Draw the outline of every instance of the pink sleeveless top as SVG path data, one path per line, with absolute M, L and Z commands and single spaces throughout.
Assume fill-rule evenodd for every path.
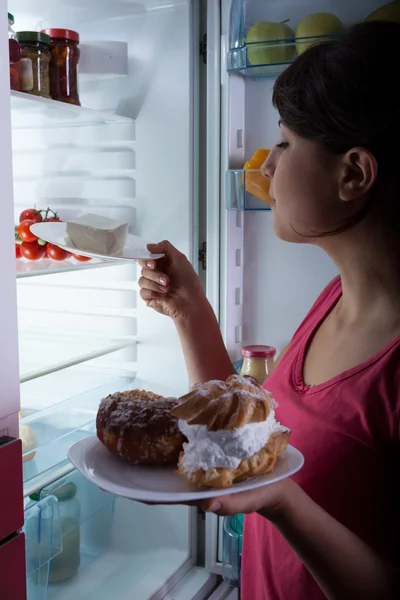
M 278 402 L 277 419 L 292 430 L 290 443 L 301 451 L 305 458 L 305 465 L 293 478 L 316 503 L 380 553 L 395 563 L 399 563 L 400 508 L 398 490 L 400 387 L 400 334 L 373 357 L 320 385 L 308 388 L 303 381 L 303 364 L 307 346 L 317 328 L 337 302 L 341 295 L 341 281 L 338 277 L 325 289 L 296 332 L 286 353 L 265 384 Z M 257 514 L 245 517 L 242 565 L 242 600 L 322 600 L 325 596 L 296 554 L 272 524 Z

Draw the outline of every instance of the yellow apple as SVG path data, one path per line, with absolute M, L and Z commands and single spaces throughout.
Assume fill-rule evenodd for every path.
M 319 42 L 329 40 L 331 35 L 340 34 L 344 29 L 344 25 L 334 14 L 328 13 L 315 13 L 308 16 L 301 20 L 296 29 L 296 50 L 299 55 L 312 45 Z M 297 40 L 297 38 L 310 38 L 306 40 Z
M 248 62 L 252 65 L 263 65 L 288 62 L 292 60 L 295 52 L 294 45 L 294 32 L 286 23 L 274 22 L 256 22 L 249 30 L 246 39 L 246 44 L 249 44 L 247 51 Z M 263 42 L 258 45 L 253 44 L 256 42 Z
M 382 6 L 371 13 L 365 20 L 369 21 L 372 20 L 385 20 L 392 21 L 400 23 L 400 1 L 394 1 Z

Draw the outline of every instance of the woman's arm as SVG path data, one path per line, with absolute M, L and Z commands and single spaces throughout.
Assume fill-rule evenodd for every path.
M 276 517 L 271 520 L 296 552 L 316 580 L 329 600 L 388 600 L 400 597 L 399 571 L 374 551 L 359 538 L 327 513 L 318 505 L 298 486 L 291 482 L 293 492 L 288 494 L 281 511 L 277 511 Z M 377 519 L 380 511 L 377 506 Z M 261 508 L 260 515 L 264 512 Z
M 212 308 L 204 295 L 199 302 L 192 305 L 192 310 L 188 310 L 184 316 L 175 318 L 174 322 L 181 342 L 189 377 L 190 385 L 215 379 L 225 380 L 228 376 L 236 372 L 225 347 L 218 323 Z
M 142 271 L 139 282 L 141 296 L 148 306 L 160 313 L 172 318 L 178 332 L 186 361 L 190 384 L 207 381 L 213 379 L 225 379 L 235 371 L 224 344 L 217 320 L 204 292 L 199 278 L 187 258 L 166 240 L 155 245 L 151 243 L 148 247 L 151 252 L 164 254 L 163 258 L 159 260 L 140 261 Z
M 205 510 L 216 512 L 220 515 L 257 512 L 272 522 L 298 555 L 315 579 L 329 600 L 394 600 L 400 598 L 400 581 L 399 570 L 380 556 L 359 538 L 327 513 L 308 496 L 300 487 L 291 480 L 287 480 L 248 492 L 226 496 L 204 502 L 202 506 Z

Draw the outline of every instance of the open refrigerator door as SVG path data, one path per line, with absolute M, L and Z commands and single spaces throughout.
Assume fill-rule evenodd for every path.
M 28 600 L 114 598 L 118 600 L 176 599 L 228 598 L 225 586 L 218 591 L 218 577 L 201 567 L 201 522 L 195 509 L 183 506 L 148 506 L 117 498 L 92 485 L 75 471 L 67 459 L 67 450 L 78 440 L 96 434 L 95 419 L 100 400 L 110 393 L 135 388 L 148 389 L 166 396 L 178 396 L 187 391 L 187 377 L 182 352 L 172 322 L 148 309 L 139 297 L 137 263 L 89 261 L 85 263 L 70 257 L 56 261 L 52 257 L 31 261 L 24 257 L 17 260 L 17 303 L 14 294 L 14 255 L 6 262 L 13 267 L 3 280 L 9 295 L 4 317 L 9 347 L 2 346 L 8 382 L 15 376 L 12 410 L 2 411 L 7 418 L 13 411 L 14 435 L 18 435 L 18 364 L 20 375 L 21 411 L 19 415 L 19 434 L 22 439 Z M 14 199 L 14 220 L 17 225 L 22 211 L 29 208 L 48 209 L 63 221 L 90 212 L 129 222 L 130 231 L 150 241 L 169 239 L 197 265 L 199 242 L 199 36 L 200 8 L 198 2 L 147 0 L 45 2 L 41 0 L 10 0 L 8 10 L 12 15 L 14 32 L 36 32 L 57 26 L 80 32 L 79 106 L 31 93 L 11 91 L 11 100 L 5 84 L 1 96 L 5 127 L 12 125 L 13 193 L 11 179 L 11 154 L 5 129 L 3 170 L 7 196 L 3 226 L 12 235 L 12 195 Z M 18 337 L 12 315 L 18 305 Z
M 217 47 L 210 45 L 209 69 L 213 69 L 215 82 L 219 81 L 218 104 L 220 115 L 220 145 L 215 153 L 220 169 L 220 205 L 215 207 L 212 194 L 207 196 L 209 221 L 208 243 L 218 238 L 218 251 L 220 255 L 220 269 L 218 279 L 218 312 L 220 324 L 230 356 L 236 367 L 240 369 L 242 347 L 248 345 L 274 346 L 279 353 L 287 345 L 301 321 L 325 285 L 338 274 L 336 267 L 324 253 L 313 245 L 284 243 L 274 235 L 273 216 L 268 201 L 268 181 L 260 174 L 260 168 L 269 151 L 280 138 L 277 112 L 272 105 L 272 89 L 277 76 L 309 44 L 336 34 L 337 18 L 345 26 L 358 22 L 386 3 L 381 0 L 366 0 L 361 3 L 350 3 L 343 0 L 303 1 L 279 0 L 221 0 L 220 39 Z M 222 575 L 235 586 L 240 586 L 240 571 L 243 524 L 241 515 L 224 519 L 213 515 L 206 515 L 206 565 L 209 570 Z M 309 18 L 316 13 L 329 13 L 325 30 L 322 17 Z M 215 181 L 214 163 L 207 166 Z M 213 272 L 207 280 L 213 290 Z M 257 153 L 265 157 L 256 164 Z M 216 39 L 209 37 L 208 42 L 215 45 Z M 308 31 L 303 25 L 308 19 Z M 218 237 L 214 230 L 218 222 Z

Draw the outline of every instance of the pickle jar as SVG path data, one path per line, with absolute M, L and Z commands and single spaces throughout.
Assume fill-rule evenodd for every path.
M 8 28 L 9 50 L 10 78 L 10 85 L 11 89 L 19 92 L 21 88 L 20 83 L 20 72 L 21 50 L 20 46 L 17 40 L 17 35 L 13 29 L 14 21 L 14 16 L 10 13 L 8 13 Z
M 51 63 L 50 68 L 50 86 L 52 99 L 80 106 L 78 78 L 78 68 L 80 55 L 79 42 L 79 34 L 73 30 L 63 29 L 52 28 L 41 31 L 50 36 Z
M 20 44 L 22 53 L 21 66 L 20 72 L 21 78 L 21 91 L 37 96 L 51 98 L 50 93 L 50 50 L 49 48 L 50 38 L 45 34 L 33 31 L 23 31 L 17 33 L 17 38 Z
M 250 376 L 257 380 L 261 384 L 265 383 L 264 382 L 272 371 L 274 366 L 274 358 L 276 354 L 276 348 L 271 346 L 259 345 L 253 345 L 249 346 L 244 346 L 242 349 L 243 362 L 240 374 L 242 376 Z

